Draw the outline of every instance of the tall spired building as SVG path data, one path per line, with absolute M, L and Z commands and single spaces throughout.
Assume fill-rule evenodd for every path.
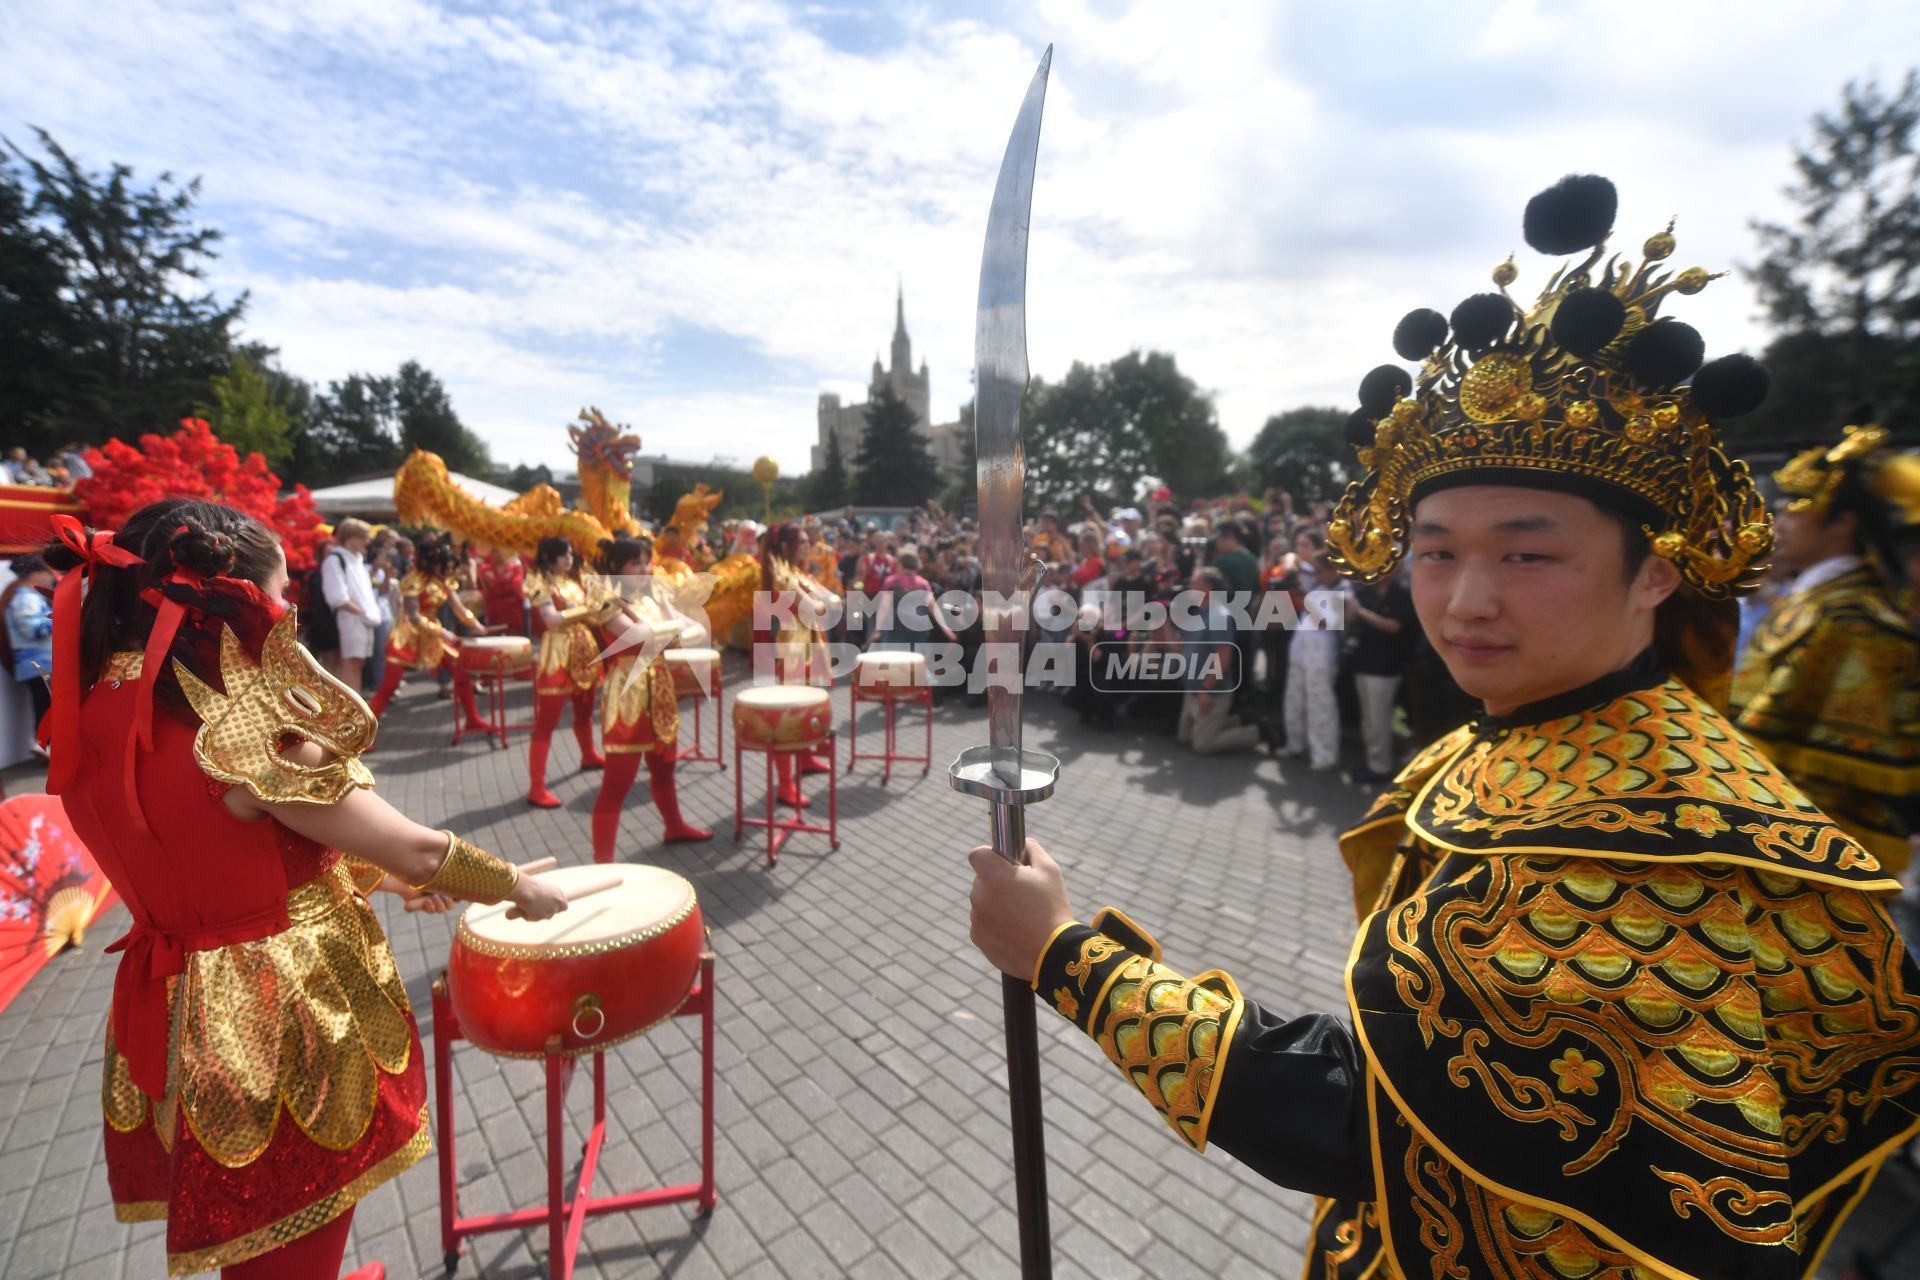
M 930 421 L 930 377 L 924 358 L 916 371 L 913 367 L 911 345 L 904 318 L 904 288 L 896 296 L 896 324 L 890 347 L 890 364 L 885 367 L 877 356 L 873 363 L 869 388 L 870 397 L 885 385 L 913 412 L 915 430 L 923 436 L 935 461 L 943 467 L 960 467 L 966 462 L 961 422 L 933 425 Z M 843 405 L 837 393 L 821 393 L 817 409 L 817 442 L 811 451 L 811 467 L 817 471 L 826 465 L 829 442 L 837 439 L 844 465 L 851 468 L 858 456 L 867 424 L 867 403 Z

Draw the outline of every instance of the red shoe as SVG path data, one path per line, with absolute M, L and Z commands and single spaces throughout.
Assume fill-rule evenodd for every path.
M 385 1280 L 386 1270 L 383 1264 L 375 1262 L 360 1268 L 342 1280 Z
M 465 723 L 462 733 L 491 733 L 494 727 L 484 720 L 469 718 Z
M 778 802 L 792 808 L 802 809 L 810 806 L 811 802 L 800 794 L 797 785 L 790 784 L 779 787 L 776 792 Z
M 805 754 L 800 758 L 799 771 L 802 775 L 819 774 L 830 774 L 834 772 L 834 765 L 830 762 L 821 760 L 817 755 Z
M 663 833 L 663 842 L 668 844 L 683 842 L 700 842 L 712 839 L 714 833 L 710 830 L 695 827 L 683 821 L 679 821 L 665 827 Z
M 545 788 L 542 787 L 529 793 L 527 801 L 530 806 L 538 808 L 551 809 L 561 807 L 562 801 Z
M 604 756 L 595 753 L 583 757 L 580 766 L 581 771 L 592 771 L 604 769 L 605 764 Z

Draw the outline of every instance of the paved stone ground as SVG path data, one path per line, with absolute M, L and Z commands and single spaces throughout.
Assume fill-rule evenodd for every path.
M 796 836 L 771 870 L 757 841 L 731 839 L 732 776 L 706 764 L 681 767 L 686 813 L 721 830 L 710 845 L 660 847 L 643 780 L 631 797 L 621 854 L 678 870 L 696 883 L 718 955 L 718 1210 L 704 1221 L 682 1205 L 589 1222 L 580 1274 L 613 1277 L 993 1277 L 1017 1272 L 997 980 L 966 943 L 967 848 L 986 833 L 984 808 L 949 791 L 943 762 L 984 738 L 984 713 L 953 703 L 936 714 L 933 772 L 879 783 L 876 763 L 841 778 L 842 849 L 828 853 L 824 837 Z M 1029 743 L 1063 758 L 1060 793 L 1030 813 L 1030 829 L 1065 865 L 1080 915 L 1112 901 L 1158 933 L 1170 962 L 1192 971 L 1218 964 L 1281 1013 L 1344 1007 L 1339 978 L 1353 924 L 1348 886 L 1332 838 L 1366 798 L 1333 778 L 1257 756 L 1197 759 L 1156 728 L 1085 731 L 1047 697 L 1029 698 Z M 1310 1201 L 1264 1183 L 1221 1154 L 1188 1154 L 1075 1029 L 1040 1011 L 1053 1235 L 1058 1275 L 1093 1278 L 1298 1275 Z M 164 1273 L 160 1226 L 115 1223 L 99 1156 L 99 1050 L 113 967 L 103 948 L 127 923 L 121 907 L 98 921 L 85 949 L 59 957 L 0 1018 L 0 1276 L 150 1277 Z M 578 773 L 572 736 L 557 734 L 552 774 L 565 808 L 537 813 L 525 807 L 525 735 L 504 751 L 472 738 L 449 748 L 450 707 L 415 681 L 395 704 L 372 762 L 385 794 L 421 821 L 451 827 L 504 854 L 590 861 L 588 818 L 599 775 Z M 609 1054 L 611 1133 L 598 1189 L 633 1190 L 697 1176 L 697 1021 L 679 1019 Z M 544 1196 L 544 1105 L 538 1064 L 494 1059 L 463 1044 L 456 1050 L 458 1171 L 465 1214 L 530 1205 Z M 392 1277 L 441 1276 L 436 1165 L 431 1157 L 361 1203 L 348 1262 L 384 1260 Z M 377 900 L 430 1047 L 430 983 L 446 960 L 453 918 L 407 916 L 386 895 Z M 1858 1250 L 1891 1237 L 1920 1198 L 1920 1179 L 1903 1167 L 1884 1176 L 1824 1274 L 1839 1276 Z M 545 1230 L 476 1238 L 458 1274 L 511 1278 L 544 1275 Z M 1920 1242 L 1908 1241 L 1881 1275 L 1916 1275 Z M 583 1076 L 569 1101 L 575 1152 L 590 1099 Z M 40 785 L 30 770 L 6 777 L 13 793 Z M 761 794 L 750 758 L 748 805 Z

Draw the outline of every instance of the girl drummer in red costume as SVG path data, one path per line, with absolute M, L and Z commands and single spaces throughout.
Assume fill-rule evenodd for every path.
M 809 541 L 808 533 L 798 523 L 779 523 L 766 533 L 762 554 L 762 588 L 779 602 L 792 604 L 791 622 L 776 608 L 773 628 L 755 628 L 755 644 L 771 646 L 775 677 L 782 684 L 831 685 L 831 661 L 817 620 L 838 605 L 839 597 L 799 567 L 806 563 Z M 779 801 L 794 808 L 809 805 L 794 783 L 791 754 L 775 754 Z M 812 751 L 799 754 L 802 774 L 831 773 L 833 764 Z
M 395 624 L 386 646 L 386 672 L 380 687 L 368 704 L 377 720 L 382 717 L 408 670 L 449 672 L 468 729 L 484 732 L 489 728 L 478 712 L 471 675 L 458 664 L 459 645 L 438 619 L 442 606 L 449 606 L 460 623 L 487 635 L 498 634 L 504 627 L 486 627 L 458 597 L 457 555 L 448 542 L 430 538 L 420 541 L 416 567 L 401 579 L 400 588 L 404 615 Z
M 644 757 L 648 769 L 650 794 L 662 820 L 666 843 L 710 840 L 713 832 L 687 824 L 679 810 L 676 780 L 678 713 L 673 676 L 659 653 L 692 623 L 672 607 L 652 574 L 653 539 L 641 534 L 602 541 L 596 567 L 600 573 L 590 586 L 592 615 L 611 656 L 606 662 L 602 700 L 602 741 L 608 759 L 591 820 L 595 861 L 613 862 L 622 806 Z
M 602 769 L 604 761 L 593 746 L 593 694 L 601 675 L 598 641 L 587 618 L 589 611 L 572 548 L 564 537 L 548 537 L 538 544 L 533 572 L 527 576 L 525 590 L 539 644 L 535 681 L 536 713 L 530 749 L 529 805 L 554 809 L 562 803 L 545 786 L 546 765 L 552 737 L 567 701 L 573 705 L 573 730 L 579 746 L 582 770 Z
M 169 1274 L 221 1269 L 228 1280 L 334 1280 L 356 1202 L 427 1151 L 423 1056 L 405 990 L 378 922 L 360 894 L 384 880 L 406 892 L 484 902 L 510 899 L 535 919 L 565 908 L 561 892 L 452 834 L 419 826 L 377 797 L 362 755 L 376 727 L 364 703 L 296 644 L 294 616 L 279 601 L 288 576 L 276 536 L 248 515 L 209 502 L 170 500 L 138 510 L 118 534 L 94 533 L 61 516 L 47 561 L 68 573 L 56 593 L 49 791 L 61 795 L 74 828 L 111 880 L 136 922 L 122 941 L 108 1027 L 103 1094 L 109 1185 L 122 1221 L 166 1219 Z M 378 1263 L 355 1276 L 382 1276 Z

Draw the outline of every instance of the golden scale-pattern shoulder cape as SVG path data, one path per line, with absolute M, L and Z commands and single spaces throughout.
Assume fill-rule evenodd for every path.
M 1920 639 L 1870 566 L 1863 565 L 1784 600 L 1757 630 L 1734 680 L 1733 697 L 1737 725 L 1823 809 L 1892 871 L 1904 869 L 1908 856 L 1908 826 L 1896 806 L 1920 792 Z
M 1365 1051 L 1377 1197 L 1372 1205 L 1322 1203 L 1306 1275 L 1565 1280 L 1807 1276 L 1884 1158 L 1920 1129 L 1914 1094 L 1920 1079 L 1920 979 L 1878 899 L 1899 884 L 1695 693 L 1672 679 L 1582 714 L 1511 728 L 1463 728 L 1422 754 L 1342 843 L 1364 917 L 1348 967 L 1351 1012 Z

